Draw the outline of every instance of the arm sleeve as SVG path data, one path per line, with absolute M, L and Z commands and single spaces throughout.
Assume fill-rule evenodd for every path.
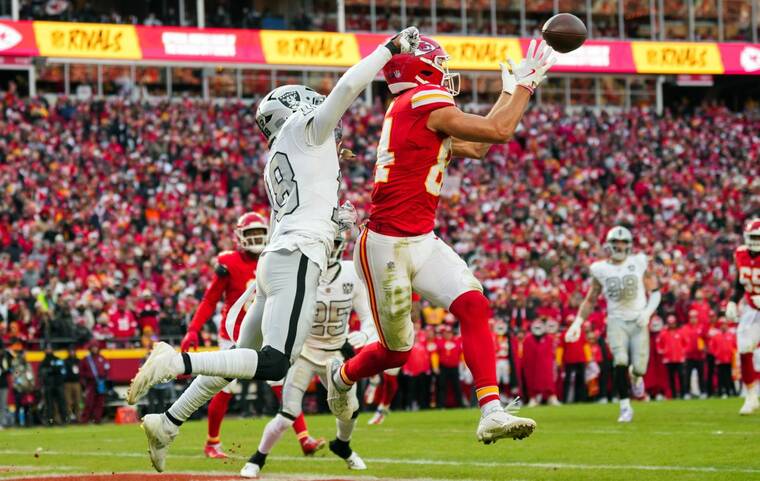
M 206 322 L 213 314 L 217 304 L 226 289 L 230 275 L 218 267 L 211 283 L 205 292 L 203 297 L 194 315 L 188 328 L 188 331 L 200 331 L 203 326 Z
M 376 76 L 383 67 L 391 58 L 391 52 L 384 46 L 379 46 L 374 52 L 349 69 L 341 78 L 322 104 L 317 107 L 312 119 L 306 127 L 306 138 L 310 145 L 319 145 L 323 143 L 331 136 L 340 119 L 356 98 Z
M 369 304 L 366 288 L 361 282 L 356 282 L 353 297 L 353 308 L 360 320 L 360 329 L 368 338 L 367 343 L 378 341 L 378 336 L 376 330 L 374 321 Z

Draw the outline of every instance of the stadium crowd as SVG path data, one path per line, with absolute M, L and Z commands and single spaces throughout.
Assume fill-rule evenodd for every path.
M 569 345 L 561 341 L 562 328 L 572 319 L 588 286 L 587 265 L 602 255 L 600 240 L 609 226 L 625 223 L 635 232 L 635 248 L 650 255 L 663 286 L 663 299 L 652 327 L 653 344 L 647 385 L 651 396 L 689 396 L 687 369 L 697 371 L 701 394 L 733 394 L 734 328 L 720 317 L 733 283 L 732 251 L 740 242 L 742 221 L 760 211 L 760 184 L 756 161 L 760 156 L 760 113 L 752 107 L 738 113 L 717 105 L 705 105 L 695 111 L 671 111 L 659 117 L 646 107 L 618 113 L 568 112 L 558 107 L 534 108 L 525 115 L 522 130 L 510 144 L 493 147 L 485 160 L 454 159 L 449 167 L 439 210 L 438 233 L 466 259 L 482 282 L 493 307 L 495 341 L 505 392 L 537 403 L 609 398 L 610 357 L 604 342 L 603 304 L 590 320 L 580 341 Z M 23 349 L 74 345 L 92 348 L 138 346 L 153 337 L 178 341 L 213 273 L 213 258 L 219 251 L 234 248 L 232 230 L 236 217 L 248 210 L 266 211 L 267 202 L 261 175 L 267 149 L 253 123 L 253 106 L 239 102 L 213 103 L 184 99 L 132 102 L 121 99 L 78 101 L 61 97 L 54 105 L 41 98 L 23 99 L 8 90 L 0 99 L 0 335 L 7 350 L 1 355 L 0 400 L 6 388 L 16 395 L 34 391 L 34 371 L 23 366 Z M 395 405 L 413 409 L 469 402 L 468 374 L 461 361 L 455 319 L 423 301 L 416 353 L 402 371 L 402 389 Z M 343 122 L 344 146 L 358 154 L 344 166 L 344 197 L 357 206 L 361 217 L 366 217 L 373 162 L 384 110 L 379 98 L 372 106 L 357 104 Z M 99 375 L 83 385 L 99 394 L 99 380 L 108 376 L 95 365 Z M 213 346 L 216 328 L 208 322 L 201 342 Z M 453 394 L 430 396 L 431 385 L 450 386 Z M 460 382 L 447 381 L 455 368 Z

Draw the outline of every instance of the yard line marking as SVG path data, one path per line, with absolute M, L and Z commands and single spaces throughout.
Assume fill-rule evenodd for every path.
M 721 467 L 711 466 L 646 465 L 610 464 L 560 463 L 520 462 L 500 462 L 453 460 L 411 459 L 365 458 L 366 462 L 381 464 L 444 466 L 467 466 L 488 468 L 497 467 L 512 467 L 546 469 L 565 468 L 563 469 L 626 470 L 653 471 L 673 471 L 715 473 L 733 473 L 760 474 L 760 468 Z M 107 451 L 85 452 L 77 451 L 76 456 L 107 457 L 117 456 L 124 457 L 148 457 L 142 453 L 114 452 Z M 300 456 L 271 456 L 270 459 L 300 462 L 336 462 L 335 458 L 329 457 L 312 457 L 307 459 Z M 30 454 L 29 450 L 0 450 L 0 454 L 16 455 Z M 172 454 L 172 458 L 203 459 L 204 455 Z M 50 455 L 70 456 L 72 452 L 50 451 L 45 450 L 43 454 Z M 241 456 L 230 456 L 236 459 L 247 459 Z

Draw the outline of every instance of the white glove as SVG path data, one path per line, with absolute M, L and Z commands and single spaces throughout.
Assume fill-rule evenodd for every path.
M 532 93 L 545 78 L 545 73 L 556 63 L 557 58 L 552 47 L 548 46 L 543 40 L 536 47 L 536 41 L 534 38 L 530 43 L 526 56 L 519 65 L 515 65 L 511 59 L 506 59 L 509 65 L 518 85 L 525 87 Z
M 418 48 L 420 40 L 419 35 L 419 30 L 415 27 L 408 27 L 400 32 L 389 41 L 385 45 L 392 54 L 405 53 L 412 53 Z
M 337 216 L 339 227 L 339 232 L 344 232 L 353 229 L 357 221 L 357 215 L 356 211 L 354 207 L 350 201 L 345 201 L 338 210 Z
M 510 70 L 507 63 L 500 62 L 499 64 L 501 71 L 502 87 L 502 91 L 511 95 L 513 95 L 517 86 L 517 82 L 515 77 Z
M 642 328 L 646 328 L 649 324 L 652 314 L 651 312 L 645 311 L 640 314 L 636 322 L 638 326 Z
M 725 317 L 731 322 L 736 322 L 738 315 L 738 311 L 737 304 L 730 300 L 726 306 L 725 313 Z
M 580 337 L 582 324 L 583 324 L 583 319 L 577 315 L 575 319 L 568 329 L 565 334 L 565 342 L 572 343 L 577 341 Z
M 347 340 L 353 349 L 357 349 L 364 346 L 368 340 L 367 334 L 361 331 L 354 331 L 349 333 Z

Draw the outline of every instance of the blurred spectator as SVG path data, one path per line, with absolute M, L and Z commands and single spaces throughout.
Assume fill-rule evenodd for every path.
M 5 348 L 4 342 L 0 339 L 0 429 L 9 425 L 10 424 L 8 407 L 9 389 L 9 377 L 11 372 L 12 358 L 11 354 Z
M 123 298 L 119 298 L 114 305 L 108 312 L 111 335 L 113 339 L 130 339 L 136 336 L 138 324 L 134 314 L 131 309 L 127 309 L 127 300 Z
M 711 337 L 709 344 L 709 350 L 715 358 L 717 368 L 718 382 L 717 394 L 723 397 L 732 396 L 736 396 L 735 386 L 731 375 L 732 362 L 735 356 L 736 348 L 736 338 L 734 334 L 729 331 L 729 324 L 725 318 L 721 318 L 720 324 L 720 330 Z
M 20 349 L 15 352 L 11 368 L 13 383 L 14 399 L 14 403 L 16 407 L 16 423 L 20 426 L 31 426 L 34 421 L 34 407 L 36 403 L 35 394 L 35 376 L 33 368 L 26 359 L 24 349 Z
M 561 341 L 561 359 L 564 370 L 563 399 L 564 403 L 575 402 L 585 402 L 587 398 L 586 380 L 585 376 L 587 365 L 590 359 L 590 348 L 588 345 L 585 332 L 583 332 L 577 341 L 570 343 L 564 340 L 564 332 L 562 332 Z M 571 388 L 573 396 L 571 396 Z
M 78 422 L 81 415 L 82 393 L 80 375 L 80 362 L 77 357 L 75 345 L 69 345 L 67 357 L 64 361 L 65 370 L 64 383 L 64 392 L 66 403 L 66 414 L 70 422 Z
M 686 353 L 686 343 L 682 332 L 674 315 L 669 315 L 666 320 L 666 324 L 665 329 L 660 332 L 657 341 L 657 350 L 662 356 L 662 360 L 667 369 L 671 396 L 673 398 L 683 398 L 687 391 L 684 365 Z
M 453 394 L 453 405 L 457 407 L 463 406 L 463 395 L 460 383 L 459 368 L 462 357 L 461 337 L 454 335 L 452 327 L 444 324 L 441 328 L 443 332 L 441 336 L 436 341 L 436 348 L 438 363 L 437 367 L 434 363 L 433 368 L 436 375 L 437 407 L 441 408 L 451 406 L 447 401 L 450 388 Z
M 416 341 L 412 348 L 408 359 L 402 369 L 403 379 L 402 393 L 404 394 L 404 405 L 406 409 L 414 411 L 421 409 L 426 409 L 430 407 L 431 387 L 431 363 L 430 354 L 426 347 L 428 340 L 429 333 L 433 333 L 431 329 L 428 329 L 417 332 Z
M 106 359 L 100 353 L 100 349 L 97 342 L 92 341 L 89 347 L 90 354 L 83 359 L 80 364 L 80 368 L 81 372 L 80 377 L 84 387 L 85 396 L 84 407 L 82 414 L 81 422 L 86 424 L 91 421 L 97 424 L 101 422 L 104 410 L 107 387 L 108 377 L 110 366 Z
M 531 323 L 530 332 L 525 337 L 523 345 L 523 357 L 522 361 L 526 386 L 525 390 L 529 399 L 529 406 L 538 406 L 543 400 L 552 405 L 559 405 L 556 393 L 556 371 L 554 341 L 551 336 L 547 335 L 545 321 L 538 319 Z
M 43 398 L 45 406 L 45 415 L 44 422 L 49 425 L 56 424 L 64 424 L 68 422 L 67 410 L 65 401 L 64 386 L 66 371 L 65 365 L 63 360 L 54 355 L 52 346 L 49 344 L 44 348 L 45 355 L 38 369 L 38 378 L 43 394 Z
M 692 373 L 696 373 L 699 389 L 700 396 L 706 396 L 705 367 L 706 344 L 705 340 L 707 324 L 700 324 L 699 313 L 697 310 L 690 310 L 688 315 L 689 319 L 688 323 L 681 328 L 682 333 L 686 347 L 686 368 L 685 372 L 686 388 L 687 394 L 691 383 Z

